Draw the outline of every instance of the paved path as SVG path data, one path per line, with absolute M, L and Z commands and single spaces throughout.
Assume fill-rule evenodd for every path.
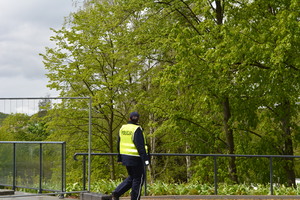
M 33 194 L 18 192 L 13 193 L 15 194 L 8 194 L 4 192 L 0 192 L 0 199 L 7 200 L 57 200 L 61 199 L 57 196 L 50 196 L 37 194 Z M 74 198 L 62 198 L 65 200 L 74 200 Z
M 166 195 L 164 196 L 143 196 L 142 195 L 141 200 L 300 200 L 300 196 L 296 195 Z M 130 200 L 130 197 L 123 197 L 119 199 L 122 200 Z
M 141 200 L 300 200 L 300 196 L 296 195 L 167 195 L 165 196 L 143 196 L 142 195 Z M 61 199 L 57 196 L 48 196 L 44 195 L 42 196 L 38 196 L 38 194 L 32 194 L 17 192 L 13 195 L 1 195 L 1 191 L 0 193 L 0 199 L 7 200 L 57 200 Z M 130 200 L 130 197 L 121 197 L 120 200 Z M 64 200 L 75 200 L 77 199 L 71 198 L 64 198 Z

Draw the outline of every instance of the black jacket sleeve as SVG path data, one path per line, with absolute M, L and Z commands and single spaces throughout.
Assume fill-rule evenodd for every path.
M 146 151 L 145 146 L 145 142 L 142 129 L 140 127 L 135 131 L 133 141 L 136 147 L 144 165 L 148 165 L 149 163 L 149 157 Z

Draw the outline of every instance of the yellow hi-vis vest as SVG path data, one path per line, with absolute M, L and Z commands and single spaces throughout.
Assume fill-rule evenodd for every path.
M 138 127 L 142 128 L 138 125 L 132 124 L 127 124 L 122 126 L 119 132 L 120 142 L 120 154 L 130 155 L 131 156 L 135 156 L 139 157 L 140 156 L 136 147 L 133 141 L 134 134 Z M 145 143 L 146 145 L 146 142 L 144 134 L 143 133 Z M 145 147 L 147 153 L 147 146 L 145 145 Z

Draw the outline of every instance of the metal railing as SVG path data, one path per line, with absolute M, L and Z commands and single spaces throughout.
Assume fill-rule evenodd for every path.
M 17 113 L 17 101 L 21 101 L 20 106 L 21 104 L 22 112 L 20 113 L 26 113 L 30 116 L 29 110 L 36 110 L 34 109 L 40 106 L 36 105 L 33 105 L 32 109 L 32 105 L 29 104 L 29 102 L 25 103 L 22 102 L 24 101 L 34 101 L 34 103 L 37 103 L 36 100 L 82 100 L 86 100 L 88 105 L 88 150 L 89 154 L 88 159 L 89 164 L 88 165 L 88 190 L 90 190 L 90 177 L 91 171 L 90 166 L 91 158 L 90 154 L 92 151 L 91 152 L 92 136 L 92 98 L 90 97 L 14 97 L 8 98 L 10 97 L 3 97 L 5 98 L 0 98 L 1 107 L 3 107 L 3 111 L 0 112 L 4 113 L 8 113 L 6 112 L 12 113 Z M 16 101 L 14 105 L 14 107 L 11 101 Z M 6 104 L 5 101 L 9 101 Z M 25 111 L 27 106 L 27 112 Z
M 37 190 L 40 194 L 44 191 L 61 192 L 66 192 L 66 142 L 40 142 L 34 141 L 30 142 L 18 141 L 0 141 L 0 186 L 12 187 L 12 189 L 21 188 Z
M 198 157 L 213 157 L 214 163 L 214 194 L 218 196 L 218 165 L 217 158 L 220 157 L 232 157 L 259 158 L 268 158 L 269 160 L 269 167 L 270 189 L 270 194 L 274 196 L 273 175 L 273 158 L 300 158 L 300 156 L 284 155 L 249 155 L 227 154 L 197 154 L 175 153 L 151 153 L 151 156 L 182 156 L 187 157 L 185 156 Z M 86 156 L 88 156 L 88 153 L 75 153 L 74 156 L 74 160 L 78 160 L 77 157 L 79 156 L 83 156 L 82 162 L 83 164 L 83 185 L 84 191 L 86 188 Z M 116 156 L 119 154 L 115 153 L 92 153 L 89 155 L 94 156 Z M 147 177 L 146 175 L 145 186 L 144 184 L 145 190 L 145 196 L 147 195 L 146 190 L 147 192 Z

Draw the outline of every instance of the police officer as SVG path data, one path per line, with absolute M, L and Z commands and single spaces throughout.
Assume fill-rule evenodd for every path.
M 147 153 L 147 148 L 145 142 L 145 137 L 142 128 L 138 124 L 139 118 L 139 114 L 136 112 L 131 112 L 128 123 L 122 126 L 119 132 L 118 142 L 117 149 L 119 154 L 118 157 L 118 162 L 122 162 L 123 165 L 125 165 L 128 173 L 128 177 L 112 192 L 113 199 L 118 200 L 121 195 L 122 195 L 130 189 L 131 189 L 131 200 L 139 200 L 141 195 L 142 186 L 144 182 L 145 170 L 145 166 L 149 165 L 149 157 Z

